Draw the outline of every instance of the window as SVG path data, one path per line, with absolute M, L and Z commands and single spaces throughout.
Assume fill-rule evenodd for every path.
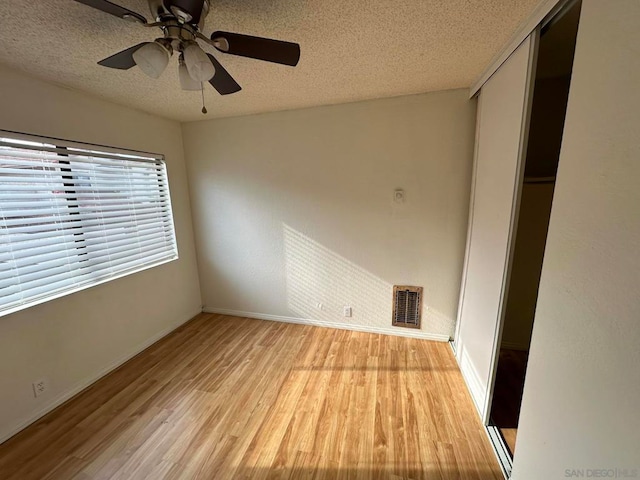
M 165 164 L 162 158 L 153 155 L 15 134 L 0 131 L 0 316 L 55 298 L 176 259 L 177 251 Z

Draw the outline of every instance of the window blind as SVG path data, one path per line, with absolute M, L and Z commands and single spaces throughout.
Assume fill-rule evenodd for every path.
M 0 131 L 0 316 L 5 314 L 178 258 L 165 162 L 161 158 L 52 140 L 5 136 Z

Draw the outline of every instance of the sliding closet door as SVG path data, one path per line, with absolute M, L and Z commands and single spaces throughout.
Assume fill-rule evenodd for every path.
M 501 319 L 510 261 L 512 238 L 517 217 L 523 161 L 533 85 L 538 35 L 536 31 L 520 46 L 482 87 L 479 96 L 475 163 L 470 218 L 470 225 L 458 320 L 459 324 L 456 347 L 459 362 L 475 403 L 484 421 L 488 421 L 488 405 L 494 372 L 494 359 L 501 332 Z

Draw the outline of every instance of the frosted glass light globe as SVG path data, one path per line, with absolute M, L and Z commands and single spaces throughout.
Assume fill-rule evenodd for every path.
M 186 65 L 182 62 L 178 66 L 178 71 L 180 83 L 182 90 L 191 91 L 200 90 L 202 87 L 202 83 L 195 80 L 189 75 Z
M 159 78 L 168 65 L 170 53 L 166 48 L 157 42 L 150 42 L 135 51 L 132 56 L 137 66 L 148 76 L 155 79 Z
M 183 50 L 184 59 L 188 72 L 192 79 L 202 83 L 208 81 L 215 75 L 215 68 L 206 54 L 196 43 L 191 43 Z

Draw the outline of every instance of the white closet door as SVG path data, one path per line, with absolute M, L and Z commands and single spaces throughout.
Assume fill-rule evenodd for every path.
M 537 30 L 521 44 L 481 89 L 479 98 L 473 188 L 470 215 L 470 225 L 458 320 L 459 324 L 456 346 L 458 361 L 477 408 L 486 424 L 488 420 L 488 404 L 493 381 L 495 349 L 500 337 L 503 302 L 510 261 L 512 234 L 515 230 L 521 176 L 531 102 L 537 41 Z

